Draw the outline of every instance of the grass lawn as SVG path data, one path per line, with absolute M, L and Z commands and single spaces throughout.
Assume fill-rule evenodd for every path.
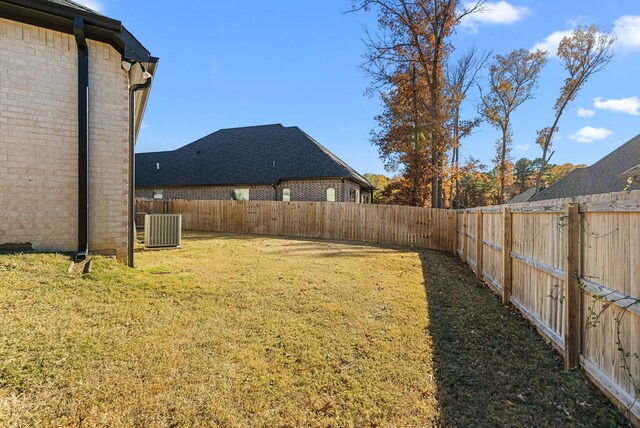
M 432 426 L 616 426 L 618 413 L 592 390 L 580 373 L 564 373 L 556 356 L 522 320 L 500 304 L 452 255 L 345 243 L 250 236 L 191 234 L 183 242 L 183 250 L 138 252 L 135 271 L 107 258 L 95 257 L 91 275 L 67 272 L 69 257 L 55 254 L 0 255 L 0 426 L 341 426 L 427 427 Z

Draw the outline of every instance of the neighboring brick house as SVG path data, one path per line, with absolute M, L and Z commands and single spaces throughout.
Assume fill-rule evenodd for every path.
M 297 127 L 285 127 L 279 124 L 220 130 L 192 143 L 173 151 L 136 154 L 136 195 L 141 198 L 170 199 L 187 199 L 309 201 L 325 201 L 370 203 L 373 186 L 361 175 Z
M 89 250 L 113 254 L 123 260 L 132 258 L 129 221 L 129 178 L 134 139 L 141 123 L 157 61 L 119 22 L 68 0 L 0 0 L 0 250 L 33 249 L 77 252 L 79 260 L 86 257 Z

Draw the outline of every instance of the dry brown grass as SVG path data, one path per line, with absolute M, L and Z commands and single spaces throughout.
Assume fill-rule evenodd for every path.
M 556 356 L 528 326 L 501 304 L 452 256 L 441 253 L 343 243 L 231 235 L 189 234 L 178 251 L 137 252 L 137 269 L 131 270 L 113 260 L 97 257 L 90 277 L 65 271 L 70 260 L 63 255 L 0 255 L 0 426 L 230 426 L 428 427 L 433 426 L 615 426 L 617 415 L 600 395 L 590 390 L 581 373 L 564 373 Z
M 263 237 L 192 235 L 181 250 L 136 253 L 138 269 L 130 270 L 113 260 L 95 257 L 92 274 L 87 278 L 65 271 L 70 260 L 62 255 L 0 256 L 0 266 L 9 267 L 0 274 L 0 425 L 36 426 L 430 426 L 438 419 L 430 347 L 424 330 L 428 322 L 420 259 L 416 252 L 340 243 L 283 240 Z

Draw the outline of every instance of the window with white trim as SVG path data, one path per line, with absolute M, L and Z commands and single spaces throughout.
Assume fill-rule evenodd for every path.
M 326 201 L 331 202 L 335 202 L 336 200 L 336 193 L 335 188 L 331 187 L 326 189 Z
M 231 200 L 241 201 L 245 201 L 249 200 L 249 189 L 234 189 L 231 193 Z
M 282 193 L 282 201 L 290 201 L 291 199 L 291 189 L 289 188 L 283 188 Z

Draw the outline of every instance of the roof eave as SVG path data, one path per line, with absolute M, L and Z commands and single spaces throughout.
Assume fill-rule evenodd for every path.
M 235 187 L 270 186 L 274 186 L 278 183 L 265 182 L 263 183 L 239 183 L 217 184 L 182 184 L 176 185 L 158 184 L 150 185 L 145 184 L 140 186 L 137 182 L 136 184 L 136 189 L 148 189 L 171 188 L 186 188 L 219 187 Z
M 150 52 L 124 27 L 120 21 L 97 14 L 52 2 L 45 2 L 34 0 L 0 0 L 0 17 L 73 35 L 73 19 L 78 16 L 85 21 L 85 35 L 90 39 L 110 44 L 121 54 L 123 59 L 141 62 L 153 62 Z
M 142 127 L 142 123 L 146 108 L 153 84 L 153 80 L 151 85 L 147 88 L 139 92 L 139 100 L 136 101 L 137 105 L 136 112 L 135 110 L 136 116 L 134 119 L 135 121 L 135 140 L 137 143 L 137 138 Z M 146 63 L 146 69 L 153 77 L 155 79 L 158 62 L 158 58 L 150 57 L 151 61 Z
M 622 179 L 635 178 L 640 177 L 640 165 L 633 167 L 623 173 L 617 175 L 617 177 Z
M 375 190 L 376 188 L 369 183 L 361 181 L 354 177 L 350 176 L 325 176 L 323 177 L 284 177 L 280 178 L 279 182 L 286 181 L 312 180 L 328 180 L 333 179 L 348 180 L 353 182 L 369 190 Z

